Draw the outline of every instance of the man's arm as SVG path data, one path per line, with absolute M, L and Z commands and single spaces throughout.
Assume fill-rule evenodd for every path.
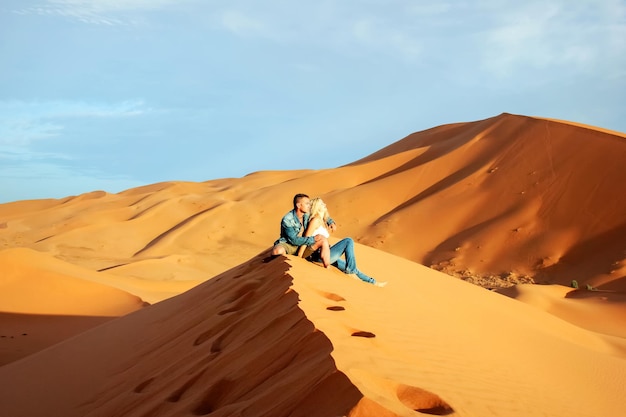
M 327 221 L 327 225 L 330 230 L 330 231 L 334 232 L 337 228 L 337 226 L 335 222 L 332 218 L 328 217 Z
M 308 237 L 298 236 L 300 228 L 300 222 L 296 225 L 288 219 L 284 219 L 281 223 L 281 227 L 283 231 L 282 235 L 284 236 L 288 243 L 295 246 L 307 245 L 312 245 L 315 241 L 314 237 L 310 236 Z

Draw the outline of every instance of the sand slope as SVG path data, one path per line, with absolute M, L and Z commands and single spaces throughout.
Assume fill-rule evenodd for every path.
M 89 314 L 107 316 L 123 315 L 143 306 L 142 300 L 138 297 L 99 282 L 107 282 L 107 278 L 98 276 L 93 272 L 59 260 L 47 254 L 24 248 L 16 248 L 0 251 L 0 263 L 3 273 L 0 279 L 0 303 L 3 311 L 18 313 L 81 315 Z
M 289 290 L 290 280 L 285 274 L 286 264 L 279 261 L 267 265 L 259 257 L 183 294 L 108 323 L 18 362 L 0 367 L 0 414 L 8 416 L 47 416 L 51 415 L 67 416 L 180 416 L 207 415 L 216 416 L 273 415 L 277 416 L 342 415 L 357 402 L 360 395 L 347 378 L 337 370 L 330 355 L 331 343 L 322 333 L 318 332 L 298 307 L 296 293 Z
M 328 170 L 269 171 L 199 183 L 165 182 L 111 194 L 101 191 L 55 200 L 23 201 L 0 205 L 0 365 L 0 416 L 54 415 L 75 416 L 241 415 L 374 416 L 455 415 L 462 416 L 626 416 L 622 399 L 626 393 L 626 170 L 620 169 L 626 155 L 625 135 L 565 122 L 504 114 L 485 120 L 441 126 L 411 135 L 352 164 Z M 278 235 L 280 217 L 290 209 L 292 195 L 301 192 L 324 197 L 339 227 L 331 241 L 350 236 L 356 240 L 359 268 L 390 285 L 378 288 L 293 257 L 280 257 L 265 263 L 268 249 Z M 512 285 L 534 281 L 553 285 Z M 463 280 L 499 290 L 492 292 Z
M 552 121 L 503 114 L 497 117 L 476 122 L 443 126 L 413 134 L 358 162 L 381 162 L 403 154 L 407 160 L 357 190 L 362 196 L 370 195 L 364 187 L 375 188 L 387 183 L 390 190 L 402 185 L 402 191 L 387 196 L 387 212 L 377 214 L 362 242 L 428 265 L 434 265 L 451 272 L 466 272 L 486 276 L 515 274 L 526 274 L 536 277 L 536 281 L 568 284 L 574 279 L 597 286 L 623 289 L 626 237 L 626 201 L 625 197 L 626 171 L 621 167 L 626 157 L 626 137 L 622 134 Z M 413 237 L 413 245 L 404 244 Z
M 382 266 L 368 268 L 392 282 L 383 290 L 296 258 L 278 258 L 264 263 L 265 253 L 181 295 L 110 322 L 20 361 L 0 367 L 0 383 L 7 388 L 0 392 L 0 414 L 15 416 L 63 415 L 68 416 L 114 415 L 121 416 L 233 416 L 313 416 L 445 415 L 468 416 L 575 416 L 622 415 L 626 370 L 624 347 L 614 340 L 583 329 L 540 310 L 375 249 L 358 246 L 358 255 Z
M 374 402 L 396 415 L 407 416 L 428 415 L 491 416 L 574 416 L 623 415 L 626 409 L 621 398 L 626 391 L 626 346 L 624 339 L 590 332 L 534 307 L 523 304 L 404 260 L 381 254 L 370 248 L 359 246 L 359 255 L 366 260 L 367 270 L 389 280 L 390 284 L 382 290 L 328 271 L 319 272 L 303 262 L 291 262 L 295 288 L 302 300 L 300 305 L 317 327 L 331 339 L 338 368 L 343 371 L 365 396 L 352 415 L 382 415 L 380 409 L 372 406 Z M 622 324 L 626 317 L 622 308 Z
M 56 259 L 50 255 L 23 248 L 16 248 L 0 251 L 0 339 L 0 365 L 16 360 L 90 328 L 143 307 L 145 303 L 138 297 L 116 288 L 86 279 L 98 274 Z M 106 277 L 94 277 L 100 280 L 106 281 Z

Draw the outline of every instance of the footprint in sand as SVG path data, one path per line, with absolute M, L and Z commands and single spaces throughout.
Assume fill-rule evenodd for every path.
M 424 414 L 433 415 L 439 415 L 443 416 L 452 414 L 454 411 L 445 401 L 435 394 L 423 389 L 409 385 L 399 384 L 396 391 L 396 394 L 398 398 L 404 405 L 413 410 Z
M 321 295 L 329 300 L 337 302 L 346 301 L 346 299 L 341 296 L 334 293 L 326 292 L 320 292 Z
M 208 369 L 203 369 L 191 378 L 185 382 L 182 386 L 175 390 L 167 399 L 168 402 L 177 403 L 187 391 L 194 385 L 195 385 L 207 370 Z
M 153 377 L 144 381 L 138 385 L 137 385 L 133 391 L 136 393 L 140 393 L 144 392 L 147 387 L 156 379 Z
M 227 314 L 236 312 L 240 310 L 247 305 L 247 304 L 256 294 L 255 290 L 252 289 L 239 296 L 227 306 L 222 310 L 217 313 L 220 316 Z
M 353 331 L 351 334 L 351 336 L 367 338 L 375 338 L 376 336 L 374 333 L 366 331 Z
M 208 415 L 218 410 L 223 405 L 225 394 L 232 391 L 236 388 L 237 382 L 226 379 L 221 379 L 212 385 L 196 407 L 192 411 L 193 414 L 199 416 Z

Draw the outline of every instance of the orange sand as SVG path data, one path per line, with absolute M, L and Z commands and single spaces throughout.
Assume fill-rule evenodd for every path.
M 571 123 L 505 114 L 486 120 L 442 126 L 415 133 L 357 162 L 336 169 L 258 172 L 242 178 L 192 183 L 176 182 L 155 184 L 114 194 L 99 191 L 59 200 L 23 201 L 0 205 L 0 408 L 1 416 L 315 416 L 626 416 L 626 224 L 626 141 L 623 134 Z M 278 235 L 280 219 L 297 191 L 324 197 L 339 228 L 332 241 L 348 236 L 355 238 L 359 268 L 389 285 L 381 289 L 294 257 L 268 258 L 268 248 Z M 553 285 L 512 285 L 522 280 Z M 492 292 L 462 279 L 499 289 Z M 581 289 L 568 287 L 575 279 Z

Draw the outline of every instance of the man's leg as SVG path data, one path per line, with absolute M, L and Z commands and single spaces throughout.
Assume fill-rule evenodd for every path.
M 287 254 L 286 253 L 286 250 L 284 246 L 280 244 L 278 244 L 274 246 L 272 250 L 272 256 L 283 255 Z
M 354 243 L 352 238 L 345 238 L 330 247 L 330 264 L 334 264 L 341 270 L 346 273 L 351 274 L 357 270 L 356 261 L 354 253 Z M 345 255 L 345 262 L 340 258 Z
M 299 247 L 297 246 L 292 245 L 286 242 L 280 241 L 279 242 L 275 244 L 272 250 L 272 254 L 273 256 L 284 255 L 295 255 L 298 251 Z

